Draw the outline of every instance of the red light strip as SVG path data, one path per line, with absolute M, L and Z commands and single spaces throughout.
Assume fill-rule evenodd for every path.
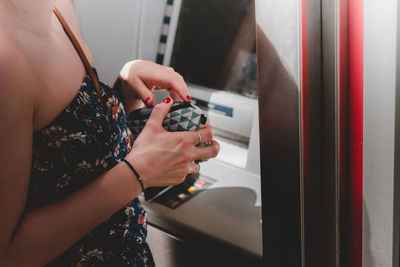
M 301 95 L 302 99 L 301 103 L 302 107 L 301 117 L 302 127 L 302 154 L 303 176 L 303 184 L 304 186 L 308 185 L 307 181 L 308 177 L 309 163 L 308 151 L 309 127 L 309 113 L 308 106 L 309 108 L 308 85 L 308 65 L 307 32 L 307 19 L 306 8 L 307 0 L 301 0 Z M 304 188 L 304 193 L 307 194 L 307 188 Z
M 362 205 L 363 183 L 363 63 L 364 47 L 363 43 L 364 27 L 364 4 L 363 0 L 348 0 L 348 7 L 349 37 L 349 106 L 350 162 L 350 193 L 351 239 L 351 267 L 362 267 Z

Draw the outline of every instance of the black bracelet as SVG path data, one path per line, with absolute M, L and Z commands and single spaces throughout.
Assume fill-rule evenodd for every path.
M 142 180 L 142 179 L 138 173 L 135 169 L 127 160 L 123 159 L 121 160 L 124 162 L 125 162 L 135 175 L 140 183 L 142 190 L 143 191 L 145 190 Z

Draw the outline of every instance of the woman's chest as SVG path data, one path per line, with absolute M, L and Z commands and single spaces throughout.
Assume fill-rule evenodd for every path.
M 49 200 L 53 200 L 66 195 L 80 188 L 112 167 L 121 159 L 125 157 L 131 148 L 129 130 L 126 124 L 126 116 L 120 98 L 113 89 L 101 84 L 102 93 L 105 101 L 105 106 L 101 105 L 97 95 L 92 86 L 90 78 L 86 77 L 82 86 L 73 100 L 50 124 L 34 133 L 33 142 L 30 195 L 32 199 L 36 199 L 35 205 L 41 205 Z

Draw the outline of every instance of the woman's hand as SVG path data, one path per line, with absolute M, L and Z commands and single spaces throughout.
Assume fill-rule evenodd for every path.
M 162 122 L 172 106 L 172 102 L 171 98 L 167 98 L 164 102 L 155 106 L 151 115 L 146 125 L 141 133 L 136 140 L 131 151 L 126 158 L 135 168 L 143 179 L 143 183 L 145 187 L 173 185 L 181 183 L 188 173 L 197 173 L 199 170 L 199 165 L 193 160 L 202 159 L 206 159 L 216 157 L 219 151 L 219 144 L 213 138 L 212 128 L 208 125 L 203 129 L 197 131 L 201 136 L 202 143 L 210 141 L 212 145 L 204 147 L 196 146 L 199 141 L 199 137 L 196 132 L 192 131 L 182 132 L 167 132 L 162 126 Z
M 165 89 L 169 91 L 170 95 L 174 101 L 191 101 L 187 87 L 182 76 L 173 70 L 173 68 L 160 65 L 150 61 L 140 60 L 137 60 L 126 63 L 121 71 L 118 79 L 122 87 L 124 98 L 124 102 L 127 113 L 136 108 L 139 108 L 142 102 L 149 106 L 153 106 L 155 102 L 155 98 L 152 91 L 155 90 Z M 140 103 L 137 102 L 141 99 Z

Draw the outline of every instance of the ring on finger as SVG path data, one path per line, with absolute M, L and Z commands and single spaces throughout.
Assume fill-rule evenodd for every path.
M 196 164 L 195 168 L 195 172 L 199 172 L 200 170 L 200 165 L 198 164 Z
M 202 143 L 201 142 L 202 137 L 201 136 L 199 132 L 198 131 L 194 131 L 197 133 L 198 139 L 198 144 Z

